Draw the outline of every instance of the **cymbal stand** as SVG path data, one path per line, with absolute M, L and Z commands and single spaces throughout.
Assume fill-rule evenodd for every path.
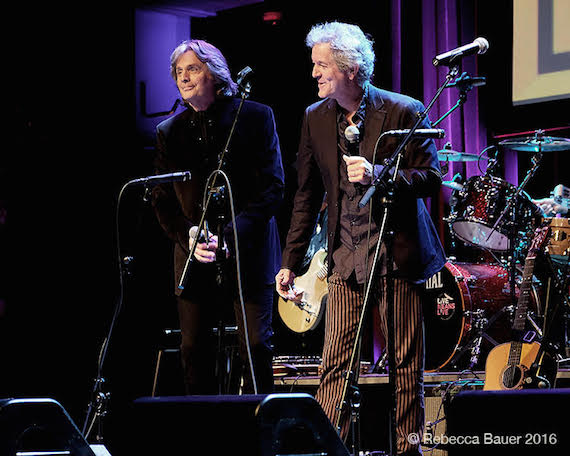
M 495 222 L 492 228 L 487 237 L 487 241 L 490 237 L 496 230 L 502 220 L 516 202 L 530 179 L 532 178 L 538 169 L 543 155 L 541 151 L 541 145 L 539 142 L 539 150 L 531 159 L 533 165 L 517 188 L 508 201 L 506 206 Z M 509 239 L 510 243 L 512 244 L 514 240 Z

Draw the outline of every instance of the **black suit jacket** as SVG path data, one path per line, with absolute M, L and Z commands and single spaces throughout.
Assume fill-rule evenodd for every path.
M 297 272 L 302 262 L 323 196 L 327 191 L 328 217 L 329 272 L 333 270 L 332 250 L 338 244 L 340 195 L 339 188 L 339 166 L 345 166 L 337 150 L 336 100 L 324 99 L 308 107 L 305 112 L 299 149 L 297 159 L 298 187 L 294 202 L 291 224 L 283 254 L 283 266 Z M 394 259 L 400 275 L 414 282 L 422 282 L 441 269 L 445 263 L 445 256 L 436 231 L 422 199 L 437 192 L 441 184 L 441 173 L 434 140 L 418 140 L 411 141 L 406 149 L 396 183 L 396 194 L 390 221 L 394 234 Z M 409 97 L 380 89 L 370 85 L 363 137 L 360 144 L 360 154 L 372 162 L 375 143 L 382 132 L 393 129 L 411 128 L 416 120 L 416 114 L 425 108 L 420 102 Z M 377 163 L 390 156 L 397 146 L 399 139 L 384 137 L 379 146 L 376 159 Z M 419 128 L 430 128 L 427 118 Z M 380 208 L 379 204 L 374 202 L 373 207 Z M 376 192 L 374 199 L 381 195 Z
M 242 274 L 245 289 L 249 289 L 272 283 L 281 263 L 281 247 L 275 217 L 283 197 L 284 179 L 279 141 L 272 110 L 267 106 L 247 100 L 243 105 L 222 169 L 228 175 L 234 199 Z M 160 173 L 188 170 L 192 173 L 191 181 L 157 185 L 152 193 L 152 203 L 160 224 L 171 239 L 175 242 L 174 261 L 176 294 L 181 294 L 177 286 L 188 255 L 189 227 L 199 224 L 206 181 L 211 171 L 216 168 L 219 153 L 224 149 L 240 100 L 235 98 L 224 97 L 217 100 L 204 114 L 207 119 L 205 132 L 196 112 L 190 108 L 164 121 L 157 126 L 157 139 L 158 151 L 155 163 L 155 172 Z M 235 257 L 233 230 L 229 210 L 226 214 L 228 223 L 224 229 L 224 237 Z M 218 176 L 217 185 L 226 185 L 222 178 Z M 216 229 L 210 216 L 210 231 Z M 194 261 L 197 268 L 203 267 L 198 262 Z

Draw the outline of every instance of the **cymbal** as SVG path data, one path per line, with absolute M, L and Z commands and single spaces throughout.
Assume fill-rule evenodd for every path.
M 463 185 L 457 182 L 453 181 L 442 181 L 442 185 L 451 189 L 460 191 L 463 189 Z
M 570 139 L 557 137 L 542 136 L 544 137 L 528 136 L 530 137 L 525 137 L 514 140 L 505 140 L 500 142 L 499 145 L 512 150 L 526 152 L 552 152 L 557 151 L 570 150 Z
M 459 152 L 449 149 L 438 150 L 438 157 L 439 161 L 452 161 L 457 162 L 476 161 L 479 159 L 479 155 L 462 152 Z M 481 158 L 485 160 L 487 158 Z

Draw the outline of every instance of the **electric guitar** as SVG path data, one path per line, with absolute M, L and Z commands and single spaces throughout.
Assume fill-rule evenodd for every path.
M 510 390 L 537 387 L 547 387 L 552 384 L 556 376 L 556 364 L 546 352 L 540 350 L 540 344 L 533 340 L 535 335 L 532 331 L 523 336 L 522 340 L 498 345 L 491 350 L 486 361 L 484 390 Z M 525 261 L 523 276 L 514 322 L 512 328 L 517 335 L 524 332 L 528 306 L 531 295 L 531 290 L 534 267 L 538 253 L 542 251 L 550 233 L 550 226 L 535 229 L 535 235 Z
M 294 279 L 294 286 L 297 292 L 301 291 L 297 299 L 293 300 L 289 300 L 279 297 L 278 304 L 278 311 L 281 318 L 287 327 L 295 332 L 302 333 L 315 328 L 321 320 L 328 294 L 327 274 L 328 270 L 327 259 L 327 251 L 323 249 L 319 249 L 312 258 L 308 269 L 306 273 Z

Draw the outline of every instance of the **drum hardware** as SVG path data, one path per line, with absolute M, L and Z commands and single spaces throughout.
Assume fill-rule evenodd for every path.
M 448 173 L 449 169 L 449 160 L 446 159 L 448 158 L 443 158 L 443 159 L 439 157 L 439 152 L 441 151 L 438 151 L 438 158 L 440 162 L 444 162 L 441 165 L 441 171 L 442 175 L 446 175 Z M 452 146 L 450 142 L 446 142 L 442 151 L 440 152 L 447 151 L 452 150 Z
M 371 366 L 371 367 L 368 372 L 369 374 L 374 373 L 378 373 L 385 372 L 387 371 L 387 367 L 388 355 L 386 350 L 384 349 L 375 364 Z
M 513 225 L 516 225 L 515 220 L 517 215 L 514 207 L 512 207 L 519 198 L 524 188 L 538 169 L 542 158 L 542 152 L 537 152 L 531 159 L 533 165 L 527 172 L 525 177 L 514 193 L 507 201 L 507 205 L 497 219 L 490 233 L 488 234 L 487 239 L 493 234 L 506 214 L 509 213 L 513 222 Z M 513 236 L 510 240 L 512 246 L 516 239 L 514 230 L 512 231 Z M 537 207 L 534 205 L 536 211 Z
M 538 325 L 534 318 L 534 312 L 528 312 L 527 315 L 527 319 L 533 328 L 536 333 L 537 335 L 538 333 L 539 338 L 542 338 L 543 334 L 542 330 L 541 329 Z

